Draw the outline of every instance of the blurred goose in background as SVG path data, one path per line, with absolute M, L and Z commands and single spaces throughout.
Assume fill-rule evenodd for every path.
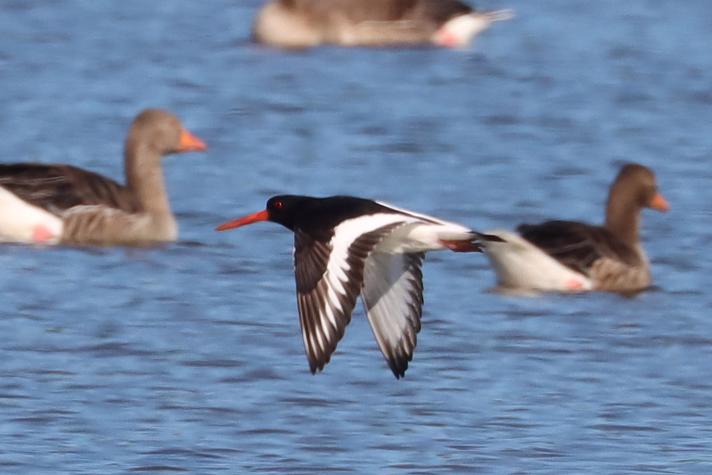
M 125 144 L 125 163 L 126 185 L 121 185 L 109 178 L 70 165 L 25 163 L 0 165 L 0 242 L 57 244 L 120 245 L 142 245 L 157 242 L 173 241 L 177 239 L 177 225 L 168 201 L 161 164 L 163 155 L 175 153 L 206 150 L 205 143 L 182 126 L 178 118 L 163 110 L 149 109 L 140 113 L 132 123 Z
M 457 0 L 273 0 L 260 11 L 253 25 L 253 36 L 256 41 L 273 46 L 285 48 L 304 48 L 327 44 L 347 46 L 376 46 L 422 44 L 430 43 L 447 47 L 463 47 L 468 45 L 476 35 L 488 28 L 492 22 L 511 18 L 513 14 L 511 10 L 480 12 Z
M 496 272 L 499 286 L 504 289 L 544 291 L 576 292 L 593 290 L 627 292 L 636 292 L 651 285 L 651 274 L 648 260 L 639 239 L 640 213 L 643 208 L 650 208 L 664 212 L 669 210 L 669 204 L 657 188 L 655 174 L 648 168 L 638 164 L 624 165 L 610 188 L 607 205 L 605 225 L 599 226 L 570 221 L 548 221 L 537 225 L 522 224 L 517 229 L 518 233 L 497 230 L 488 232 L 502 238 L 504 242 L 485 241 L 486 253 Z

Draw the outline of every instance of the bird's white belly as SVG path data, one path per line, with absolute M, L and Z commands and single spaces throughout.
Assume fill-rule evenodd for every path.
M 63 224 L 60 218 L 38 207 L 32 205 L 22 200 L 4 188 L 0 186 L 0 242 L 40 243 L 47 244 L 57 244 L 62 234 Z
M 503 238 L 506 242 L 487 242 L 486 247 L 486 253 L 496 273 L 499 286 L 510 289 L 521 289 L 545 291 L 573 292 L 591 290 L 593 285 L 587 277 L 566 267 L 518 235 L 508 231 L 495 230 L 487 232 Z

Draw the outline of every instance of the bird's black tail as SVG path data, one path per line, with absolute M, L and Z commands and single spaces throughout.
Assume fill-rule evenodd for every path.
M 473 231 L 473 233 L 479 240 L 489 242 L 506 242 L 505 240 L 498 236 L 493 234 L 486 234 Z
M 441 240 L 442 245 L 455 252 L 484 252 L 483 242 L 504 242 L 503 239 L 495 235 L 485 234 L 473 231 L 471 233 L 472 237 L 468 239 L 456 240 Z

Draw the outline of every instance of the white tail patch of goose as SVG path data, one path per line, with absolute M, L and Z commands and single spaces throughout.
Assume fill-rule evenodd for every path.
M 63 228 L 62 219 L 38 207 L 32 205 L 22 200 L 4 188 L 0 187 L 0 241 L 5 242 L 56 244 L 61 237 Z
M 433 43 L 443 46 L 459 48 L 467 46 L 471 43 L 474 37 L 488 28 L 492 22 L 510 19 L 513 17 L 513 10 L 499 10 L 491 12 L 475 12 L 470 14 L 457 16 L 448 21 L 439 28 L 433 37 Z
M 464 47 L 470 44 L 473 38 L 478 34 L 487 29 L 491 22 L 487 17 L 479 14 L 470 14 L 458 16 L 448 21 L 439 28 L 434 35 L 433 40 L 435 44 L 447 47 L 456 48 Z
M 566 267 L 520 236 L 512 232 L 500 230 L 487 231 L 502 238 L 506 242 L 485 242 L 486 254 L 496 272 L 498 284 L 503 287 L 546 291 L 575 292 L 591 290 L 593 286 L 589 278 Z

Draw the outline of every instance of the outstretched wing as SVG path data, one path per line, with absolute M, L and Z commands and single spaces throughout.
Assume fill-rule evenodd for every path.
M 421 324 L 421 318 L 423 299 L 422 266 L 425 253 L 396 254 L 373 252 L 366 261 L 364 268 L 364 281 L 362 296 L 371 327 L 381 350 L 396 378 L 404 376 L 409 362 L 412 358 Z
M 382 226 L 372 231 L 361 234 L 355 239 L 343 243 L 343 237 L 336 233 L 329 242 L 318 241 L 298 229 L 295 232 L 295 242 L 294 257 L 298 307 L 303 338 L 307 357 L 312 373 L 322 370 L 329 361 L 350 320 L 355 303 L 363 284 L 364 263 L 375 246 L 397 226 L 402 223 L 390 223 Z
M 103 205 L 129 212 L 135 212 L 140 210 L 137 202 L 128 190 L 116 182 L 101 175 L 68 165 L 52 165 L 27 163 L 0 165 L 0 186 L 14 194 L 24 201 L 58 215 L 64 211 L 75 206 L 86 205 Z

